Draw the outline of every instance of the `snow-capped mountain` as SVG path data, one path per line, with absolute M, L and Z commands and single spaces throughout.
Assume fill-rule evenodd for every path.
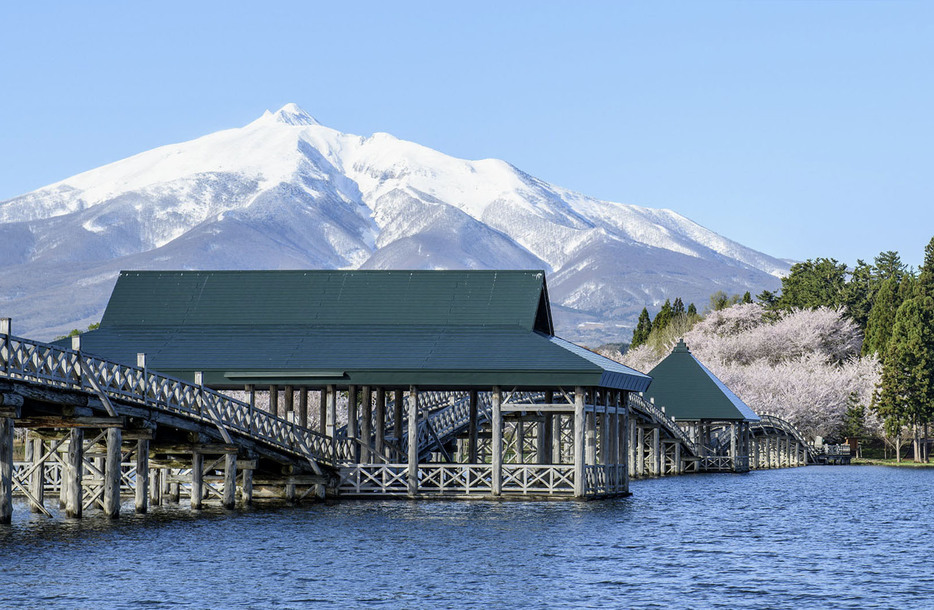
M 381 132 L 365 138 L 325 127 L 292 103 L 243 127 L 214 133 L 188 142 L 159 147 L 0 203 L 0 316 L 14 317 L 14 332 L 44 339 L 98 321 L 119 269 L 330 268 L 541 268 L 546 270 L 559 335 L 591 343 L 628 339 L 638 311 L 678 296 L 702 306 L 716 289 L 734 293 L 776 288 L 788 264 L 723 237 L 674 212 L 598 200 L 541 181 L 500 160 L 464 161 Z

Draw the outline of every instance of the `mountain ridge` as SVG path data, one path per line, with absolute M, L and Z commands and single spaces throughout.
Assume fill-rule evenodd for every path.
M 547 183 L 499 159 L 463 160 L 381 132 L 364 137 L 329 129 L 293 103 L 241 127 L 219 131 L 185 142 L 165 145 L 76 175 L 0 203 L 0 254 L 10 263 L 0 270 L 0 315 L 13 315 L 24 329 L 42 339 L 97 320 L 120 268 L 192 268 L 539 268 L 546 271 L 560 335 L 589 342 L 625 340 L 640 308 L 677 296 L 703 304 L 711 292 L 775 289 L 789 264 L 714 233 L 675 212 L 600 200 Z M 71 293 L 67 303 L 45 303 L 44 298 Z

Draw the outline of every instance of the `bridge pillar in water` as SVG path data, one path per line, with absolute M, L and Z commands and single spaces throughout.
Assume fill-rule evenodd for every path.
M 491 491 L 492 495 L 497 496 L 501 495 L 502 491 L 503 436 L 502 397 L 501 389 L 497 387 L 493 387 L 491 397 L 491 439 L 492 487 Z
M 82 484 L 84 453 L 84 430 L 80 428 L 73 428 L 70 432 L 67 460 L 67 466 L 64 470 L 64 478 L 62 482 L 62 489 L 66 499 L 65 512 L 68 517 L 81 518 L 83 506 L 83 491 Z
M 252 506 L 253 482 L 253 468 L 242 469 L 241 496 L 241 502 L 243 506 Z
M 42 513 L 40 507 L 44 505 L 45 487 L 45 464 L 43 459 L 45 448 L 45 443 L 40 437 L 36 436 L 30 440 L 27 440 L 27 448 L 31 446 L 33 454 L 32 465 L 36 466 L 30 478 L 30 491 L 39 504 L 30 502 L 31 513 Z
M 622 416 L 620 424 L 620 461 L 623 466 L 623 489 L 624 493 L 629 493 L 629 488 L 631 471 L 630 450 L 630 417 L 628 401 L 624 400 L 622 395 L 620 398 L 621 405 L 620 407 Z
M 308 428 L 309 427 L 308 414 L 308 393 L 309 391 L 307 387 L 302 387 L 300 391 L 297 421 L 300 426 Z
M 103 511 L 106 516 L 112 518 L 120 517 L 120 495 L 122 448 L 122 431 L 118 428 L 114 427 L 106 429 L 106 456 L 104 468 L 104 480 Z
M 224 457 L 224 479 L 222 505 L 227 509 L 234 509 L 236 502 L 237 457 L 235 452 L 228 451 Z
M 190 507 L 194 510 L 201 510 L 203 497 L 203 456 L 199 451 L 194 451 L 192 455 L 191 488 Z
M 359 421 L 358 410 L 358 396 L 356 386 L 350 385 L 348 388 L 348 399 L 347 422 L 346 432 L 348 438 L 354 440 L 359 439 L 358 425 Z M 361 449 L 359 445 L 355 443 L 352 445 L 353 457 L 353 461 L 359 463 L 361 460 Z
M 573 434 L 574 478 L 574 493 L 575 497 L 583 497 L 586 489 L 584 477 L 585 467 L 585 453 L 584 448 L 585 436 L 584 432 L 585 420 L 585 402 L 584 391 L 582 387 L 577 387 L 575 390 L 575 404 Z
M 373 414 L 372 403 L 372 392 L 370 386 L 363 386 L 361 394 L 361 411 L 360 438 L 363 444 L 361 447 L 361 458 L 364 463 L 372 463 L 373 459 L 370 448 L 372 445 L 372 418 Z
M 8 417 L 0 417 L 0 524 L 8 524 L 12 522 L 13 504 L 12 500 L 13 478 L 13 419 Z
M 149 490 L 150 481 L 149 458 L 149 439 L 137 439 L 136 456 L 136 474 L 135 497 L 135 509 L 137 513 L 144 514 L 148 512 Z
M 656 425 L 652 428 L 651 445 L 651 453 L 652 457 L 651 464 L 652 472 L 650 473 L 654 476 L 659 476 L 663 474 L 662 469 L 662 462 L 663 458 L 662 445 L 660 441 L 660 427 Z

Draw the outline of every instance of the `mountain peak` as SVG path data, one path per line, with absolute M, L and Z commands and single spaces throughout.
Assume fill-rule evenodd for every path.
M 262 118 L 270 118 L 275 121 L 280 123 L 297 126 L 314 125 L 321 125 L 318 121 L 295 103 L 288 103 L 274 113 L 267 110 Z

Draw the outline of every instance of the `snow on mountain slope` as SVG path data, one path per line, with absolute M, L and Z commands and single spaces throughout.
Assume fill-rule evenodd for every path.
M 163 146 L 80 174 L 0 204 L 0 314 L 16 317 L 18 331 L 44 338 L 97 320 L 119 268 L 542 268 L 547 271 L 559 332 L 568 338 L 595 342 L 627 339 L 638 310 L 676 296 L 703 305 L 711 292 L 774 289 L 789 264 L 722 237 L 673 212 L 598 200 L 548 184 L 498 160 L 464 161 L 381 132 L 365 138 L 325 127 L 293 103 L 239 128 L 221 131 L 187 142 Z

